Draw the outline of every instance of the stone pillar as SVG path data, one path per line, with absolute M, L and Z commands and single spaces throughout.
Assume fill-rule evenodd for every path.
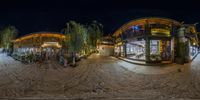
M 126 43 L 125 41 L 124 46 L 124 57 L 127 57 L 127 51 L 126 46 L 127 48 Z
M 185 59 L 187 54 L 186 55 L 187 51 L 186 52 L 187 48 L 186 50 L 187 46 L 186 48 L 187 39 L 185 37 L 185 30 L 186 30 L 185 26 L 183 26 L 179 29 L 178 30 L 178 40 L 177 47 L 178 51 L 177 49 L 178 57 L 176 58 L 176 62 L 180 64 L 184 64 L 185 63 Z
M 151 31 L 148 20 L 146 20 L 145 27 L 145 35 L 144 33 L 145 37 L 144 36 L 145 40 L 145 56 L 147 64 L 149 61 L 150 63 L 150 41 L 149 36 L 151 35 Z
M 146 60 L 146 62 L 150 62 L 150 41 L 148 37 L 146 35 L 145 42 L 145 50 L 146 56 L 145 54 Z

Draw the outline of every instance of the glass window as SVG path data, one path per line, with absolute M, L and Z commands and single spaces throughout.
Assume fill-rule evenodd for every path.
M 147 59 L 145 57 L 145 41 L 143 40 L 138 41 L 134 40 L 136 41 L 131 41 L 126 44 L 126 49 L 127 57 L 131 59 L 143 60 Z
M 151 61 L 164 60 L 170 60 L 171 58 L 171 41 L 163 40 L 150 40 L 150 59 Z
M 197 54 L 198 50 L 199 49 L 195 46 L 190 46 L 190 57 L 191 59 Z

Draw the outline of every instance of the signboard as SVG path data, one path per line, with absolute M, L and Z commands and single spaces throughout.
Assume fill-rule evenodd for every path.
M 154 35 L 166 36 L 170 36 L 171 34 L 170 35 L 170 30 L 158 28 L 155 28 L 151 29 L 151 34 Z

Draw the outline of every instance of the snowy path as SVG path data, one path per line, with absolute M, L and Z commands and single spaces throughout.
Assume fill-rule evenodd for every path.
M 13 59 L 1 54 L 0 55 L 0 97 L 23 98 L 80 98 L 103 99 L 101 100 L 114 98 L 117 99 L 128 99 L 132 98 L 141 99 L 165 99 L 183 98 L 200 99 L 200 55 L 190 64 L 186 64 L 183 66 L 178 66 L 174 65 L 170 67 L 182 68 L 182 73 L 175 70 L 171 71 L 163 69 L 163 73 L 159 74 L 139 74 L 127 69 L 124 66 L 123 68 L 121 63 L 126 63 L 112 57 L 101 57 L 94 55 L 78 63 L 80 65 L 75 68 L 70 67 L 64 68 L 56 63 L 57 62 L 52 62 L 48 64 L 41 64 L 43 65 L 35 64 L 26 65 L 13 60 Z

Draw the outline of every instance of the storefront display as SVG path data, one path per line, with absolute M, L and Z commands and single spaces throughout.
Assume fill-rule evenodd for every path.
M 143 40 L 141 41 L 133 41 L 126 44 L 126 53 L 128 58 L 132 59 L 145 60 L 145 41 Z
M 181 58 L 178 54 L 178 49 L 181 46 L 177 44 L 182 40 L 179 36 L 181 27 L 188 29 L 191 27 L 192 31 L 188 31 L 187 35 L 186 33 L 183 34 L 185 38 L 186 38 L 190 41 L 192 41 L 191 45 L 186 47 L 186 50 L 184 54 L 185 58 L 189 58 L 189 52 L 192 59 L 197 53 L 198 51 L 198 44 L 197 33 L 195 30 L 195 26 L 191 25 L 184 25 L 184 27 L 181 23 L 171 19 L 165 18 L 159 18 L 151 17 L 149 18 L 145 18 L 134 20 L 124 25 L 115 32 L 113 36 L 116 38 L 116 44 L 117 43 L 121 42 L 121 47 L 118 46 L 120 45 L 116 45 L 119 49 L 120 50 L 116 49 L 117 52 L 118 50 L 120 55 L 129 59 L 136 60 L 144 61 L 147 63 L 169 63 L 178 61 L 177 59 Z M 121 40 L 117 42 L 117 38 L 121 38 Z M 195 43 L 196 45 L 193 44 Z
M 161 40 L 160 43 L 160 50 L 161 58 L 164 62 L 165 61 L 171 60 L 171 41 Z
M 160 51 L 161 47 L 160 49 L 160 44 L 161 44 L 159 40 L 150 40 L 150 60 L 153 61 L 161 61 Z
M 171 59 L 171 41 L 161 40 L 150 40 L 150 58 L 152 61 L 157 60 L 159 60 L 166 61 Z

